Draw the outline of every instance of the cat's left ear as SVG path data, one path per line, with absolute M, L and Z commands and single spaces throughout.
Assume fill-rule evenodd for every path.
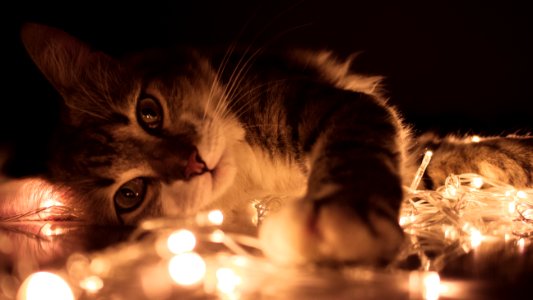
M 21 30 L 21 35 L 22 41 L 27 51 L 32 59 L 41 71 L 60 93 L 64 95 L 70 89 L 77 86 L 80 82 L 80 77 L 84 76 L 88 69 L 110 64 L 112 59 L 103 53 L 92 50 L 89 46 L 66 33 L 60 30 L 44 25 L 32 23 L 26 23 Z

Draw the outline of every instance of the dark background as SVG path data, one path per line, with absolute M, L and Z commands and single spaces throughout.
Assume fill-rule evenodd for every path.
M 417 133 L 430 129 L 439 132 L 490 134 L 527 133 L 533 128 L 532 50 L 533 16 L 525 1 L 489 3 L 485 1 L 344 1 L 337 0 L 319 1 L 251 1 L 237 0 L 215 1 L 146 1 L 142 2 L 86 1 L 55 2 L 45 1 L 21 1 L 12 8 L 2 7 L 8 25 L 4 26 L 2 66 L 5 78 L 2 97 L 1 142 L 17 145 L 17 153 L 38 152 L 39 147 L 45 143 L 50 126 L 56 120 L 58 97 L 26 56 L 18 35 L 20 25 L 27 21 L 40 22 L 61 28 L 100 49 L 116 55 L 139 49 L 177 44 L 191 44 L 224 46 L 236 41 L 262 47 L 306 47 L 331 49 L 344 54 L 356 52 L 362 53 L 356 62 L 356 68 L 366 73 L 384 75 L 390 101 L 401 110 L 407 122 L 414 125 Z

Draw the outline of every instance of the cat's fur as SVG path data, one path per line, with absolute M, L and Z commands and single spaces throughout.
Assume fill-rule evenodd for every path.
M 531 186 L 533 168 L 532 139 L 525 137 L 492 138 L 474 144 L 464 140 L 436 140 L 427 136 L 420 142 L 413 141 L 395 110 L 386 103 L 379 92 L 379 78 L 359 76 L 350 72 L 350 60 L 340 61 L 328 52 L 293 51 L 279 55 L 256 53 L 205 54 L 192 50 L 168 50 L 132 56 L 120 61 L 95 51 L 61 31 L 30 23 L 23 28 L 22 37 L 30 56 L 64 99 L 65 109 L 63 124 L 51 145 L 49 172 L 43 176 L 54 184 L 67 190 L 71 200 L 86 213 L 87 218 L 100 223 L 134 223 L 148 216 L 192 214 L 202 209 L 218 208 L 223 211 L 229 224 L 239 228 L 252 227 L 253 201 L 266 197 L 279 196 L 286 200 L 281 211 L 268 217 L 261 227 L 260 236 L 265 243 L 265 251 L 282 262 L 295 263 L 334 261 L 372 263 L 386 262 L 393 257 L 402 240 L 402 231 L 397 222 L 404 186 L 408 185 L 426 147 L 430 145 L 435 154 L 428 170 L 430 184 L 439 185 L 449 173 L 476 172 L 522 186 Z M 139 207 L 128 213 L 118 214 L 113 197 L 121 185 L 139 176 L 149 184 L 146 198 Z M 138 102 L 148 95 L 161 103 L 163 115 L 161 128 L 151 129 L 141 124 L 137 110 Z M 202 165 L 194 154 L 196 150 L 210 172 L 201 173 Z

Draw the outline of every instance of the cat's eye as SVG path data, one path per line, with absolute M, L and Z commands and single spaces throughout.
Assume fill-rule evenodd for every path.
M 141 97 L 137 105 L 137 115 L 138 121 L 141 126 L 147 130 L 151 131 L 156 130 L 161 128 L 163 119 L 163 114 L 161 106 L 159 102 L 155 99 L 151 97 Z
M 136 178 L 125 183 L 119 188 L 115 194 L 114 198 L 114 202 L 117 212 L 121 214 L 124 213 L 130 212 L 136 209 L 141 205 L 145 198 L 147 189 L 147 184 L 146 179 L 142 178 Z

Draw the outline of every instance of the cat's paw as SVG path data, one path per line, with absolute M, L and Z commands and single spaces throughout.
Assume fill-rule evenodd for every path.
M 394 257 L 403 240 L 403 234 L 401 229 L 395 222 L 375 213 L 369 213 L 364 221 L 356 212 L 341 203 L 331 202 L 318 206 L 311 201 L 300 200 L 285 205 L 280 211 L 266 218 L 260 229 L 260 236 L 264 253 L 273 260 L 281 264 L 300 265 L 310 263 L 351 263 L 376 265 L 386 263 Z

